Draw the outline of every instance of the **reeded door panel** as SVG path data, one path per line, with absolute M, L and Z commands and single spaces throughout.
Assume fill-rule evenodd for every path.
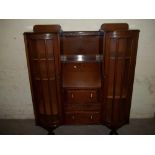
M 58 61 L 57 54 L 54 53 L 57 52 L 57 48 L 56 43 L 57 45 L 57 39 L 56 35 L 48 34 L 30 34 L 26 36 L 27 44 L 27 53 L 29 61 L 31 77 L 32 86 L 33 100 L 35 108 L 37 115 L 45 115 L 47 116 L 58 115 L 59 111 L 60 93 L 58 93 L 59 88 L 58 77 L 57 72 L 58 74 Z M 52 123 L 52 118 L 51 121 Z
M 106 42 L 104 46 L 104 61 L 104 78 L 105 76 L 104 85 L 104 109 L 104 121 L 112 125 L 110 126 L 118 127 L 122 124 L 127 122 L 129 118 L 129 116 L 131 101 L 132 89 L 133 85 L 134 73 L 136 57 L 137 47 L 138 35 L 139 31 L 122 31 L 118 32 L 112 32 L 106 33 Z

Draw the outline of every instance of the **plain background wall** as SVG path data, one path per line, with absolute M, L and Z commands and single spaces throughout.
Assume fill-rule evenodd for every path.
M 101 19 L 87 20 L 64 20 L 58 19 L 60 20 L 0 20 L 0 118 L 13 119 L 21 119 L 34 118 L 33 111 L 28 74 L 26 59 L 24 43 L 23 36 L 23 32 L 32 31 L 33 25 L 38 24 L 60 24 L 63 30 L 69 31 L 80 30 L 78 31 L 87 30 L 99 30 L 102 23 L 123 22 L 128 23 L 131 29 L 140 29 L 139 45 L 138 49 L 136 69 L 135 74 L 134 87 L 132 101 L 131 114 L 131 118 L 149 118 L 154 116 L 155 110 L 155 60 L 154 62 L 155 54 L 155 20 L 105 20 Z

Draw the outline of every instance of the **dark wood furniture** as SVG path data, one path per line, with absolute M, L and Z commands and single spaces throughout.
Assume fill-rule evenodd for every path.
M 43 127 L 49 131 L 49 134 L 54 134 L 53 130 L 57 127 L 63 124 L 67 125 L 72 124 L 101 124 L 105 125 L 111 129 L 110 134 L 117 134 L 116 130 L 125 124 L 129 123 L 129 118 L 133 85 L 136 57 L 138 42 L 139 30 L 129 30 L 127 23 L 114 23 L 112 24 L 102 24 L 100 31 L 62 31 L 60 25 L 35 25 L 33 31 L 24 33 L 29 74 L 36 124 Z

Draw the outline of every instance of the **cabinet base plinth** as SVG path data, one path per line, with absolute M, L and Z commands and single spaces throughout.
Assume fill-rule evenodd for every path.
M 55 134 L 54 130 L 59 126 L 54 126 L 52 127 L 47 129 L 48 133 L 48 135 L 55 135 Z

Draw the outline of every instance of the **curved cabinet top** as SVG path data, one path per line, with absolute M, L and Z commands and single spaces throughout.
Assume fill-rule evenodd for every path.
M 53 39 L 54 35 L 53 33 L 36 33 L 30 32 L 32 33 L 28 32 L 27 32 L 23 34 L 25 35 L 25 36 L 31 39 Z

